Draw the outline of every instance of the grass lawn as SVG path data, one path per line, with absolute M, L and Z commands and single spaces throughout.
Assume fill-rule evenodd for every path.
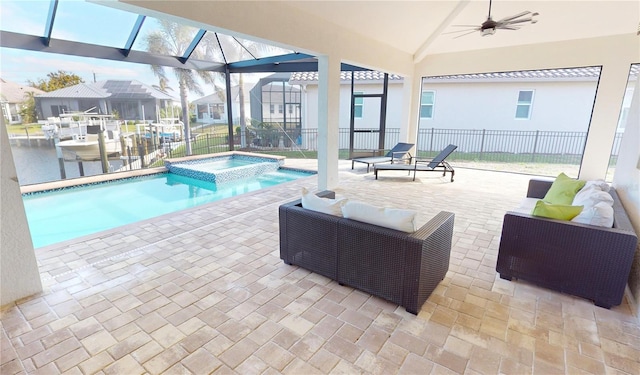
M 41 128 L 41 124 L 35 123 L 30 124 L 25 124 L 27 125 L 20 124 L 6 125 L 8 134 L 11 135 L 21 136 L 32 135 L 42 135 L 44 134 Z

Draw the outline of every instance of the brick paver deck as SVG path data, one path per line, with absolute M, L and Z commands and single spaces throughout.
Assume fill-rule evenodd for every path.
M 420 226 L 441 209 L 456 213 L 450 272 L 416 317 L 391 303 L 334 282 L 300 268 L 283 264 L 279 257 L 277 206 L 298 197 L 303 186 L 316 191 L 317 179 L 312 177 L 57 245 L 36 250 L 45 292 L 2 308 L 0 373 L 137 374 L 183 373 L 294 374 L 348 373 L 353 374 L 454 374 L 549 374 L 553 373 L 640 374 L 640 327 L 627 302 L 610 310 L 595 307 L 592 302 L 539 288 L 525 283 L 504 281 L 494 272 L 503 214 L 523 198 L 529 176 L 457 168 L 454 184 L 436 174 L 421 173 L 415 183 L 402 172 L 388 172 L 377 181 L 361 167 L 351 172 L 349 162 L 341 162 L 339 195 L 386 206 L 418 209 Z M 287 165 L 316 167 L 314 161 L 287 160 Z

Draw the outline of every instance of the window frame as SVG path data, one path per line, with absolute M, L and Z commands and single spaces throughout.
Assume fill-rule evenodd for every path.
M 364 108 L 364 98 L 362 97 L 355 97 L 355 95 L 363 95 L 364 93 L 365 92 L 355 91 L 353 92 L 354 98 L 354 104 L 353 108 L 354 114 L 354 119 L 361 119 L 363 118 Z
M 434 118 L 435 104 L 435 100 L 436 94 L 435 90 L 422 90 L 421 92 L 421 96 L 419 112 L 420 119 L 425 119 L 429 120 Z M 423 101 L 425 92 L 426 93 L 432 93 L 432 103 L 428 104 L 424 104 Z M 430 117 L 427 117 L 423 116 L 423 107 L 427 107 L 425 106 L 431 106 L 431 112 Z
M 535 95 L 535 90 L 531 89 L 525 89 L 523 90 L 518 90 L 518 93 L 516 101 L 516 110 L 514 116 L 515 120 L 530 120 L 531 118 L 532 111 Z M 520 96 L 522 92 L 531 92 L 531 97 L 530 101 L 526 102 L 521 102 L 520 100 Z M 526 117 L 518 117 L 518 109 L 522 106 L 528 106 L 527 115 Z

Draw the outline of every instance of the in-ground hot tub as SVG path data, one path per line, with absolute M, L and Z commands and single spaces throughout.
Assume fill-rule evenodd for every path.
M 210 182 L 222 183 L 255 176 L 277 171 L 284 163 L 284 157 L 275 157 L 267 155 L 263 156 L 259 156 L 252 154 L 233 152 L 204 157 L 174 159 L 165 161 L 165 166 L 171 173 Z

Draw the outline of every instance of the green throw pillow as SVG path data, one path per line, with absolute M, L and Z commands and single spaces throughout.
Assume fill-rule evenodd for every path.
M 555 219 L 566 220 L 571 220 L 582 212 L 583 206 L 560 205 L 556 204 L 549 204 L 540 200 L 537 201 L 532 213 L 533 216 L 537 216 Z
M 586 181 L 573 179 L 567 176 L 562 172 L 555 180 L 543 199 L 547 203 L 563 205 L 571 205 L 575 196 L 585 185 Z

